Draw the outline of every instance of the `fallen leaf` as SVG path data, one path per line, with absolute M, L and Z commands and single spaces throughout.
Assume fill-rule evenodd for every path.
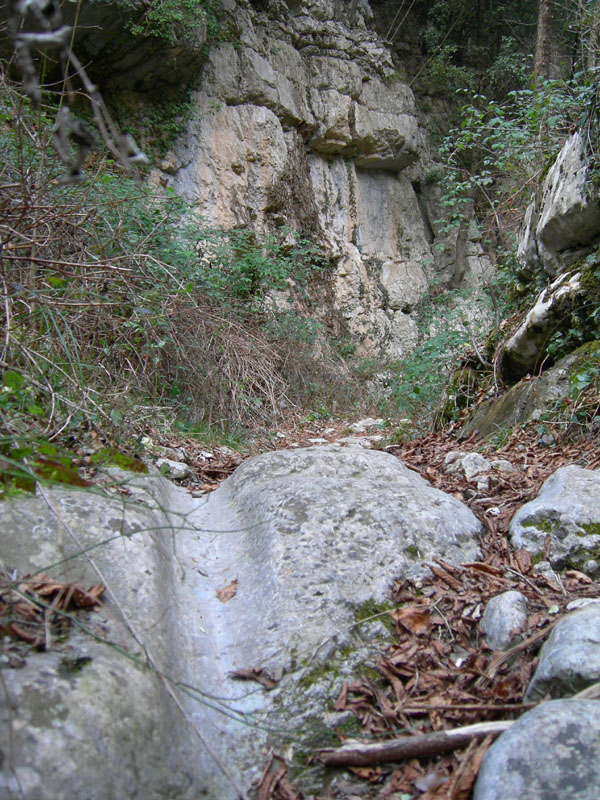
M 416 606 L 408 607 L 395 609 L 390 612 L 393 619 L 409 631 L 417 636 L 421 636 L 429 633 L 431 625 L 430 612 L 428 608 Z
M 224 603 L 230 601 L 236 594 L 239 580 L 235 579 L 224 587 L 216 590 L 216 595 L 220 601 Z
M 259 683 L 268 689 L 274 688 L 278 682 L 272 678 L 260 667 L 252 667 L 254 668 L 236 670 L 229 673 L 230 677 L 242 680 L 252 680 Z
M 370 766 L 358 767 L 349 766 L 348 769 L 356 775 L 372 783 L 379 782 L 382 776 L 382 769 L 380 766 L 374 767 Z
M 334 711 L 343 711 L 346 709 L 347 701 L 348 687 L 348 683 L 344 683 L 339 695 L 334 705 Z

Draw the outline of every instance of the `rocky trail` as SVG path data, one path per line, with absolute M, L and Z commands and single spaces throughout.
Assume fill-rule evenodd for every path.
M 458 424 L 402 444 L 388 444 L 383 420 L 366 419 L 353 424 L 344 421 L 285 428 L 260 441 L 269 450 L 315 447 L 334 443 L 384 449 L 436 487 L 466 504 L 484 526 L 479 561 L 455 566 L 441 560 L 428 564 L 431 576 L 424 580 L 397 580 L 393 588 L 393 607 L 373 613 L 393 631 L 393 641 L 383 646 L 375 668 L 345 683 L 334 704 L 335 711 L 350 713 L 356 722 L 354 735 L 364 742 L 378 742 L 499 720 L 514 720 L 538 703 L 523 701 L 536 669 L 540 645 L 560 618 L 587 598 L 600 598 L 600 585 L 581 571 L 569 568 L 560 578 L 553 570 L 536 571 L 528 550 L 511 548 L 508 536 L 509 523 L 517 510 L 536 497 L 543 483 L 558 469 L 569 464 L 596 470 L 600 465 L 598 440 L 568 441 L 555 431 L 542 440 L 534 423 L 514 433 L 501 448 L 492 448 L 472 435 L 461 440 Z M 367 765 L 351 758 L 346 763 L 351 779 L 337 778 L 327 797 L 349 800 L 365 796 L 397 800 L 411 798 L 465 800 L 470 797 L 483 757 L 495 737 L 491 734 L 483 738 L 477 737 L 452 753 L 433 752 L 432 756 L 388 764 L 376 753 Z M 242 457 L 227 448 L 202 449 L 192 440 L 161 442 L 182 450 L 193 473 L 182 482 L 195 495 L 212 491 L 241 464 Z M 512 648 L 493 651 L 478 626 L 490 597 L 515 591 L 525 598 L 528 610 L 521 624 L 515 626 Z M 255 790 L 258 800 L 301 800 L 305 795 L 295 787 L 282 757 L 271 751 Z M 511 464 L 511 470 L 491 470 L 484 458 Z M 456 469 L 458 453 L 475 455 L 475 461 Z M 348 739 L 347 725 L 335 729 L 341 745 Z M 320 754 L 326 764 L 332 750 Z M 312 754 L 315 764 L 320 763 L 318 751 Z

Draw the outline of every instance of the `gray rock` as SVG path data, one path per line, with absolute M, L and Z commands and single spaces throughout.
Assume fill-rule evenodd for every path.
M 526 702 L 537 701 L 549 694 L 553 697 L 565 697 L 573 694 L 600 680 L 600 608 L 595 604 L 572 612 L 557 622 L 540 653 L 537 669 L 527 689 Z
M 491 468 L 503 472 L 514 472 L 517 470 L 514 466 L 509 460 L 505 459 L 495 459 L 490 461 Z
M 477 475 L 483 472 L 488 472 L 491 468 L 491 463 L 483 456 L 477 452 L 464 453 L 457 451 L 452 451 L 446 455 L 444 462 L 446 467 L 446 472 L 451 473 L 462 472 L 466 480 L 470 481 Z
M 488 645 L 494 650 L 506 650 L 520 640 L 519 632 L 527 621 L 527 601 L 524 595 L 517 591 L 507 591 L 490 599 L 486 606 L 480 625 L 481 629 L 485 633 Z
M 381 418 L 375 418 L 367 417 L 356 422 L 350 425 L 350 430 L 354 433 L 365 433 L 371 429 L 381 429 L 385 422 L 385 420 Z
M 572 465 L 558 469 L 542 486 L 536 498 L 523 506 L 512 519 L 508 534 L 514 547 L 527 549 L 533 557 L 540 556 L 544 551 L 546 537 L 550 535 L 550 562 L 555 569 L 570 565 L 594 575 L 598 571 L 597 558 L 600 551 L 600 472 Z
M 586 150 L 586 145 L 580 133 L 576 131 L 565 143 L 544 181 L 539 202 L 535 200 L 528 209 L 523 230 L 518 243 L 518 258 L 525 270 L 535 270 L 541 266 L 547 273 L 553 276 L 575 262 L 581 255 L 581 248 L 594 244 L 600 234 L 600 205 L 594 192 L 590 172 L 593 168 Z
M 506 343 L 502 351 L 501 366 L 503 374 L 511 379 L 519 379 L 530 373 L 541 371 L 543 362 L 547 353 L 546 349 L 552 335 L 558 329 L 567 309 L 587 294 L 583 284 L 581 272 L 577 271 L 559 276 L 551 285 L 543 290 L 519 327 Z
M 480 524 L 465 505 L 437 490 L 391 455 L 382 452 L 333 445 L 288 451 L 274 451 L 245 461 L 209 500 L 209 511 L 214 514 L 218 529 L 240 527 L 239 541 L 244 543 L 247 574 L 257 570 L 248 584 L 245 608 L 263 608 L 250 625 L 242 616 L 234 623 L 241 636 L 261 641 L 260 661 L 269 668 L 288 669 L 292 660 L 310 656 L 325 636 L 332 635 L 342 644 L 353 618 L 353 608 L 372 598 L 378 603 L 387 598 L 393 577 L 424 574 L 423 561 L 438 556 L 456 563 L 477 552 Z
M 169 458 L 162 457 L 157 459 L 156 466 L 162 474 L 174 480 L 182 480 L 192 475 L 193 471 L 190 466 L 182 462 L 173 460 Z
M 0 702 L 0 750 L 14 754 L 14 770 L 0 771 L 0 797 L 21 800 L 17 779 L 28 799 L 47 800 L 76 795 L 101 800 L 123 797 L 234 800 L 259 774 L 267 742 L 282 744 L 282 731 L 297 741 L 297 727 L 321 729 L 328 724 L 327 702 L 334 699 L 348 665 L 374 665 L 383 629 L 373 625 L 357 636 L 356 608 L 368 600 L 385 601 L 395 577 L 423 573 L 422 560 L 438 556 L 453 562 L 477 559 L 480 524 L 463 504 L 435 489 L 390 454 L 330 446 L 269 453 L 246 461 L 218 490 L 197 501 L 160 476 L 129 476 L 129 498 L 62 489 L 42 489 L 43 494 L 0 504 L 0 551 L 6 570 L 45 572 L 62 580 L 76 580 L 88 586 L 102 579 L 108 587 L 106 609 L 82 620 L 98 639 L 77 630 L 46 653 L 29 654 L 26 668 L 2 670 L 12 704 L 10 727 L 6 703 Z M 231 671 L 261 668 L 282 681 L 272 692 L 231 678 Z M 320 668 L 344 646 L 344 671 L 337 660 L 326 681 Z M 216 594 L 229 585 L 231 597 Z M 179 710 L 167 689 L 177 693 Z M 168 678 L 166 686 L 154 670 Z
M 490 747 L 483 760 L 474 790 L 473 800 L 596 800 L 600 795 L 600 771 L 598 765 L 600 734 L 600 702 L 589 700 L 555 700 L 538 706 L 524 715 Z
M 475 410 L 461 430 L 461 436 L 468 436 L 475 431 L 481 436 L 489 439 L 514 427 L 539 418 L 546 411 L 552 408 L 560 400 L 568 395 L 572 390 L 570 375 L 587 351 L 584 346 L 564 357 L 553 367 L 547 370 L 540 376 L 521 381 L 507 391 L 498 398 L 485 401 Z

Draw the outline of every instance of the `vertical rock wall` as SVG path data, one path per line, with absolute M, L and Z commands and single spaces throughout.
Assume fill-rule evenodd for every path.
M 181 140 L 160 166 L 159 179 L 190 201 L 204 218 L 222 227 L 249 226 L 260 234 L 287 227 L 324 244 L 334 264 L 334 305 L 361 352 L 398 358 L 410 351 L 416 342 L 417 328 L 411 313 L 435 277 L 432 223 L 428 217 L 428 198 L 422 193 L 425 134 L 418 126 L 413 93 L 396 78 L 389 51 L 368 27 L 372 13 L 366 0 L 350 3 L 327 0 L 265 0 L 257 2 L 227 0 L 226 6 L 240 38 L 212 47 L 195 95 L 196 112 Z M 474 257 L 476 272 L 480 253 L 475 250 Z

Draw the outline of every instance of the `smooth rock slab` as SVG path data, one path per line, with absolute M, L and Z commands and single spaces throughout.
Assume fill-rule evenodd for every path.
M 494 650 L 505 650 L 518 641 L 520 637 L 515 632 L 522 628 L 527 620 L 527 601 L 524 595 L 520 592 L 512 590 L 502 593 L 490 599 L 486 606 L 480 625 L 485 634 L 488 645 Z
M 534 558 L 544 553 L 546 535 L 551 537 L 550 562 L 555 569 L 569 565 L 594 575 L 599 570 L 600 542 L 600 472 L 571 465 L 557 470 L 542 486 L 536 498 L 522 507 L 511 520 L 509 535 L 515 549 L 526 548 Z
M 356 607 L 373 598 L 377 603 L 389 599 L 390 586 L 396 577 L 425 574 L 424 561 L 439 557 L 456 564 L 477 557 L 480 523 L 466 506 L 433 486 L 388 453 L 333 445 L 288 451 L 269 452 L 244 462 L 222 486 L 208 497 L 209 528 L 240 528 L 235 546 L 241 548 L 240 561 L 244 566 L 236 598 L 226 605 L 231 609 L 230 630 L 238 644 L 246 642 L 258 665 L 280 672 L 288 669 L 291 663 L 311 656 L 322 641 L 332 636 L 324 651 L 343 643 L 349 635 Z
M 541 705 L 524 715 L 491 746 L 483 760 L 473 795 L 473 800 L 597 800 L 600 795 L 600 702 L 591 700 L 555 700 Z
M 90 585 L 99 581 L 87 558 L 92 557 L 108 587 L 106 609 L 84 617 L 101 641 L 77 632 L 48 653 L 30 654 L 25 668 L 2 670 L 12 705 L 10 712 L 0 690 L 0 751 L 14 754 L 15 772 L 0 770 L 0 798 L 21 800 L 17 777 L 28 800 L 143 798 L 147 800 L 236 800 L 261 772 L 266 746 L 281 747 L 283 738 L 302 741 L 307 704 L 321 726 L 327 725 L 327 689 L 313 684 L 311 702 L 301 676 L 345 645 L 365 650 L 365 642 L 357 641 L 356 607 L 368 600 L 386 600 L 395 577 L 425 572 L 421 561 L 438 557 L 454 562 L 477 559 L 480 524 L 466 506 L 435 488 L 388 453 L 330 446 L 269 453 L 246 461 L 218 490 L 198 501 L 160 476 L 129 476 L 127 497 L 63 489 L 44 489 L 41 494 L 0 504 L 0 555 L 8 571 L 37 572 Z M 262 668 L 282 682 L 271 692 L 231 677 L 232 671 Z M 154 672 L 146 667 L 147 653 L 175 691 L 185 719 Z M 136 631 L 136 642 L 121 622 L 122 612 Z
M 541 699 L 548 693 L 555 697 L 565 697 L 573 694 L 600 680 L 600 608 L 596 605 L 591 605 L 575 611 L 558 621 L 541 650 L 538 666 L 526 692 L 526 702 L 534 702 Z

